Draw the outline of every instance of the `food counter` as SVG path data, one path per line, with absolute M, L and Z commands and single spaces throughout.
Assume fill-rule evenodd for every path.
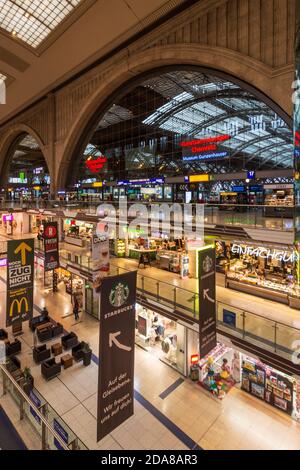
M 288 293 L 284 289 L 281 291 L 274 288 L 259 286 L 253 281 L 252 283 L 250 280 L 241 282 L 232 279 L 227 276 L 226 279 L 226 287 L 260 297 L 286 304 L 289 305 L 289 300 Z
M 64 240 L 65 242 L 76 246 L 83 247 L 84 245 L 84 241 L 81 237 L 69 236 L 71 235 L 66 235 Z
M 155 249 L 151 249 L 135 248 L 134 246 L 130 246 L 129 244 L 129 258 L 138 259 L 139 259 L 141 253 L 148 253 L 150 257 L 150 261 L 152 261 L 156 260 L 156 256 L 157 250 Z

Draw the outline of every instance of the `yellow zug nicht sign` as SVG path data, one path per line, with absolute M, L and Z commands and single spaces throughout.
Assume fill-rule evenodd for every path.
M 29 320 L 32 316 L 33 312 L 33 295 L 34 273 L 34 239 L 30 239 L 26 240 L 11 240 L 8 242 L 7 259 L 7 292 L 6 325 L 9 326 L 17 322 Z

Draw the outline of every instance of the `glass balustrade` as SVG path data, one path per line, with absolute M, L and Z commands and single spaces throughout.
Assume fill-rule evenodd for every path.
M 34 387 L 27 396 L 20 384 L 20 378 L 22 373 L 10 359 L 6 359 L 6 364 L 0 364 L 0 383 L 2 390 L 2 396 L 9 394 L 20 418 L 20 421 L 25 420 L 30 424 L 38 441 L 40 441 L 40 449 L 45 450 L 88 450 L 84 444 L 73 432 L 38 391 Z

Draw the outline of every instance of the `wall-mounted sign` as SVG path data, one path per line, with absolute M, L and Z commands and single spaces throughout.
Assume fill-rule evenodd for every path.
M 225 135 L 223 135 L 205 138 L 199 139 L 193 139 L 195 140 L 181 142 L 180 145 L 182 147 L 192 147 L 201 145 L 205 144 L 214 143 L 218 143 L 226 141 L 232 138 L 231 137 L 231 136 L 227 134 Z
M 28 239 L 24 240 L 12 240 L 8 241 L 7 256 L 7 292 L 6 315 L 6 326 L 31 319 L 33 314 L 33 303 L 34 259 L 34 239 Z
M 165 180 L 165 178 L 164 177 L 160 177 L 158 178 L 153 178 L 139 179 L 121 180 L 117 182 L 118 187 L 119 186 L 134 185 L 156 184 L 164 184 Z
M 183 161 L 187 162 L 192 161 L 200 161 L 215 160 L 224 158 L 228 157 L 228 151 L 220 151 L 217 145 L 230 139 L 231 139 L 230 134 L 223 135 L 199 139 L 193 139 L 195 140 L 181 142 L 180 145 L 182 148 L 182 157 Z
M 250 191 L 251 192 L 262 192 L 263 190 L 263 186 L 261 185 L 252 185 L 252 187 L 251 185 L 249 189 Z
M 44 246 L 45 262 L 44 266 L 45 272 L 53 270 L 59 268 L 59 259 L 58 236 L 58 227 L 57 222 L 49 222 L 43 221 L 44 231 Z
M 247 179 L 251 180 L 255 179 L 255 172 L 254 170 L 250 170 L 248 171 L 247 172 Z
M 107 157 L 103 156 L 102 156 L 94 159 L 90 158 L 86 160 L 85 164 L 88 169 L 93 173 L 97 173 L 102 169 L 104 165 L 107 161 Z
M 264 189 L 293 189 L 294 187 L 294 185 L 289 183 L 284 183 L 280 184 L 265 184 L 263 185 Z
M 217 343 L 216 324 L 216 302 L 215 261 L 215 249 L 212 245 L 199 250 L 198 254 L 199 258 L 198 262 L 199 270 L 199 334 L 200 356 L 201 360 L 205 356 L 209 354 L 212 349 L 214 349 Z
M 190 183 L 203 182 L 208 182 L 210 179 L 210 175 L 206 174 L 202 174 L 198 175 L 192 175 L 189 177 L 189 181 Z
M 103 438 L 131 416 L 133 415 L 134 399 L 134 363 L 135 329 L 136 283 L 137 272 L 129 272 L 121 275 L 108 277 L 103 280 L 101 289 L 100 312 L 100 336 L 99 357 L 101 358 L 99 367 L 98 386 L 97 441 Z
M 231 189 L 234 192 L 244 192 L 246 190 L 244 186 L 232 186 Z
M 215 152 L 210 154 L 206 154 L 194 155 L 183 156 L 183 161 L 187 162 L 192 161 L 202 161 L 215 160 L 225 158 L 229 156 L 228 152 L 224 151 L 225 152 Z
M 271 259 L 286 262 L 293 262 L 297 259 L 299 259 L 299 254 L 295 251 L 288 251 L 282 250 L 272 249 L 261 247 L 256 247 L 236 244 L 232 244 L 231 251 L 233 254 L 246 255 L 251 257 L 255 256 L 266 259 L 271 258 Z

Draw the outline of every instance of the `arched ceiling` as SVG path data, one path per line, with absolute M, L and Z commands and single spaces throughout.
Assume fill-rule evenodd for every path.
M 145 79 L 115 102 L 99 121 L 79 164 L 76 172 L 85 178 L 89 176 L 85 162 L 87 158 L 92 158 L 104 155 L 108 158 L 108 163 L 98 176 L 102 179 L 122 179 L 136 176 L 145 177 L 161 175 L 186 175 L 192 172 L 205 172 L 218 174 L 253 169 L 285 169 L 293 167 L 293 137 L 290 123 L 285 122 L 274 103 L 246 84 L 232 81 L 222 73 L 196 68 L 158 72 L 150 78 Z M 193 145 L 181 145 L 193 141 Z
M 131 0 L 0 0 L 0 80 L 5 80 L 7 87 L 6 105 L 0 106 L 0 124 L 37 99 L 116 47 L 182 4 L 188 0 L 153 0 L 149 1 Z

